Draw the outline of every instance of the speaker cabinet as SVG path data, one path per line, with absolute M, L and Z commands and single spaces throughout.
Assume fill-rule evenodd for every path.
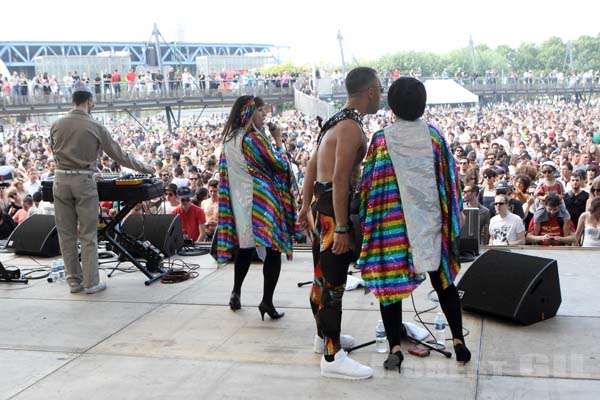
M 60 250 L 57 230 L 55 224 L 55 220 L 53 215 L 38 215 L 36 214 L 26 219 L 20 224 L 15 229 L 7 240 L 7 249 L 13 250 L 15 254 L 36 256 L 41 257 L 55 257 L 60 254 Z
M 163 214 L 149 214 L 145 215 L 131 215 L 124 221 L 121 230 L 139 240 L 148 240 L 151 244 L 162 252 L 165 256 L 170 257 L 177 254 L 181 249 L 183 245 L 183 234 L 180 217 L 179 215 Z
M 550 318 L 555 316 L 562 301 L 556 260 L 496 250 L 489 250 L 475 261 L 466 272 L 457 286 L 463 309 L 476 312 L 493 315 L 527 325 Z

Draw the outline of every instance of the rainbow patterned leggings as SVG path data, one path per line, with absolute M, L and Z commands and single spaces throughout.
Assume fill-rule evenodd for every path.
M 318 213 L 316 220 L 316 227 L 320 241 L 313 241 L 313 248 L 314 277 L 310 295 L 311 308 L 316 322 L 318 335 L 324 338 L 325 344 L 324 355 L 333 356 L 340 348 L 340 337 L 342 310 L 342 300 L 346 283 L 348 269 L 352 259 L 352 251 L 339 255 L 333 254 L 331 250 L 335 225 L 335 221 L 333 217 Z

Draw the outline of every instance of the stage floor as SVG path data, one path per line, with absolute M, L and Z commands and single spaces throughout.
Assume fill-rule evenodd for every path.
M 600 250 L 514 248 L 514 252 L 557 259 L 563 302 L 556 317 L 530 326 L 524 326 L 465 312 L 464 325 L 469 331 L 466 342 L 472 353 L 472 361 L 464 366 L 437 353 L 421 359 L 406 353 L 402 374 L 382 369 L 385 354 L 380 354 L 371 346 L 353 352 L 351 357 L 374 368 L 374 378 L 363 381 L 332 380 L 320 377 L 320 356 L 312 352 L 315 329 L 308 299 L 310 285 L 299 287 L 296 283 L 312 279 L 312 261 L 309 251 L 297 251 L 292 262 L 283 261 L 282 273 L 275 295 L 275 306 L 286 313 L 284 319 L 261 321 L 257 306 L 261 299 L 263 278 L 260 264 L 253 264 L 242 290 L 242 309 L 235 313 L 229 311 L 228 302 L 233 280 L 233 266 L 218 269 L 210 255 L 177 258 L 199 265 L 198 278 L 181 283 L 144 285 L 145 277 L 140 273 L 117 273 L 109 279 L 102 273 L 109 289 L 96 295 L 70 294 L 65 283 L 48 283 L 44 280 L 30 281 L 29 285 L 0 283 L 0 399 L 88 399 L 273 399 L 338 398 L 451 399 L 600 399 Z M 373 296 L 359 289 L 345 293 L 342 332 L 353 334 L 358 344 L 372 339 L 379 314 L 378 304 Z M 51 264 L 52 259 L 30 258 L 2 252 L 0 259 L 5 266 L 15 265 L 22 269 Z M 426 281 L 414 294 L 417 310 L 423 310 L 437 305 L 426 297 L 432 287 Z M 404 301 L 405 321 L 413 321 L 414 313 L 411 301 Z M 436 309 L 422 315 L 424 320 L 433 321 Z M 411 345 L 404 342 L 404 351 Z

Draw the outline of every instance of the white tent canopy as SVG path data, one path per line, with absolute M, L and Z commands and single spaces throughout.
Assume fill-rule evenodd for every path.
M 431 105 L 442 104 L 461 104 L 478 103 L 478 95 L 474 94 L 463 87 L 459 84 L 452 80 L 447 79 L 445 80 L 428 80 L 424 82 L 427 93 L 427 104 Z

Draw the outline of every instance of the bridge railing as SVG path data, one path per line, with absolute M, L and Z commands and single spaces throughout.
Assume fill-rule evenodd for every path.
M 194 81 L 187 83 L 180 81 L 146 82 L 95 83 L 91 81 L 88 85 L 95 94 L 95 103 L 111 103 L 121 101 L 175 99 L 214 97 L 235 97 L 246 94 L 278 96 L 293 98 L 293 87 L 294 81 L 289 79 L 262 79 L 251 81 L 234 80 L 206 81 Z M 13 105 L 71 105 L 72 86 L 63 84 L 57 84 L 46 86 L 28 83 L 10 87 L 9 91 L 4 90 L 0 101 L 0 105 L 5 107 Z
M 200 98 L 209 98 L 214 97 L 231 98 L 246 94 L 277 96 L 297 101 L 309 101 L 301 95 L 302 100 L 295 95 L 293 87 L 296 82 L 304 82 L 304 78 L 292 79 L 281 79 L 231 80 L 211 80 L 184 82 L 180 80 L 172 81 L 153 82 L 137 81 L 133 83 L 125 82 L 115 83 L 109 82 L 89 83 L 90 87 L 95 93 L 95 102 L 110 104 L 122 101 Z M 530 79 L 505 77 L 479 77 L 458 79 L 454 80 L 469 90 L 479 94 L 496 92 L 515 93 L 531 92 L 552 94 L 558 92 L 583 92 L 587 91 L 600 92 L 600 83 L 596 77 L 575 79 L 535 78 Z M 29 81 L 15 86 L 4 87 L 0 95 L 0 107 L 48 105 L 71 105 L 72 86 L 63 84 L 51 84 L 45 87 Z M 326 94 L 319 94 L 320 98 L 327 101 L 345 94 L 345 88 L 342 81 L 332 81 L 330 91 Z M 380 77 L 385 89 L 389 88 L 393 80 Z M 319 109 L 318 114 L 329 113 L 328 109 Z M 419 78 L 424 81 L 434 78 Z

